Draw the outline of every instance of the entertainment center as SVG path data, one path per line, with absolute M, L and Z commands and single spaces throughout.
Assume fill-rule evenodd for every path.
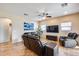
M 59 26 L 57 25 L 53 25 L 51 26 L 47 26 L 46 28 L 46 32 L 57 33 L 59 33 Z
M 58 37 L 56 36 L 50 35 L 46 35 L 46 39 L 56 41 L 58 41 Z
M 59 26 L 57 25 L 50 25 L 52 26 L 47 26 L 46 28 L 46 32 L 49 33 L 59 33 Z M 47 40 L 56 41 L 54 42 L 58 41 L 58 36 L 56 35 L 46 35 L 46 38 Z

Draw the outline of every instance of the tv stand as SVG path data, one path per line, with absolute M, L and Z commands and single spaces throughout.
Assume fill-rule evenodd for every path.
M 58 37 L 56 36 L 50 35 L 46 35 L 46 39 L 54 41 L 58 41 Z

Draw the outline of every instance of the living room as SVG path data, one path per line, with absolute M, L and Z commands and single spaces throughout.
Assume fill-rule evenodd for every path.
M 0 55 L 11 55 L 15 56 L 18 55 L 29 56 L 27 55 L 32 56 L 30 55 L 37 56 L 35 55 L 44 56 L 74 56 L 72 55 L 78 56 L 79 54 L 79 27 L 78 29 L 79 21 L 79 4 L 77 3 L 72 4 L 74 3 L 36 3 L 38 4 L 32 3 L 28 3 L 30 4 L 24 3 L 15 3 L 11 4 L 11 3 L 9 4 L 5 3 L 1 4 L 0 2 L 0 28 L 2 28 L 2 30 L 0 32 L 1 37 L 0 38 L 1 39 L 0 42 L 0 50 L 1 48 L 0 53 L 1 51 Z M 71 51 L 72 53 L 72 54 L 70 53 Z
M 78 33 L 79 33 L 79 28 L 77 27 L 79 25 L 78 23 L 79 23 L 79 20 L 78 20 L 79 18 L 78 17 L 79 16 L 79 13 L 74 13 L 69 15 L 61 16 L 60 17 L 55 17 L 55 18 L 48 18 L 48 19 L 39 22 L 40 26 L 44 26 L 43 29 L 44 29 L 43 34 L 41 35 L 41 39 L 45 41 L 47 40 L 47 41 L 54 41 L 54 39 L 51 37 L 51 38 L 47 39 L 47 37 L 46 36 L 57 36 L 58 39 L 58 44 L 59 44 L 60 50 L 62 51 L 59 54 L 63 51 L 63 52 L 66 52 L 66 55 L 68 54 L 68 55 L 79 55 L 76 52 L 79 52 L 77 50 L 75 50 L 76 47 L 78 49 L 79 48 L 79 37 L 76 38 L 77 44 L 74 48 L 72 47 L 69 49 L 68 46 L 65 46 L 65 45 L 64 46 L 61 44 L 62 42 L 60 42 L 60 40 L 65 38 L 62 38 L 62 37 L 67 37 L 68 36 L 68 33 L 77 33 L 79 35 Z M 51 32 L 49 31 L 48 33 L 46 29 L 47 27 L 46 26 L 50 26 L 53 27 L 57 25 L 59 26 L 59 29 L 58 29 L 59 31 L 58 32 Z M 66 27 L 67 27 L 68 23 L 70 28 L 64 28 L 64 29 L 62 28 L 63 26 L 66 25 Z M 67 43 L 64 41 L 65 43 L 64 44 L 69 44 L 69 43 Z M 64 48 L 61 49 L 61 46 L 63 46 Z M 57 41 L 55 41 L 57 43 Z M 65 55 L 65 53 L 63 55 Z M 67 52 L 67 51 L 69 51 Z M 55 29 L 56 30 L 56 29 Z M 61 38 L 60 38 L 61 37 Z M 72 44 L 73 44 L 73 43 Z M 65 49 L 66 48 L 66 49 Z M 71 53 L 72 52 L 72 53 Z M 75 53 L 74 52 L 75 52 Z

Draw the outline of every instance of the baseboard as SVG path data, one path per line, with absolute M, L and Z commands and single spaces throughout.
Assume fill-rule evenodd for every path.
M 24 42 L 22 41 L 18 42 L 13 43 L 13 45 L 15 45 L 20 43 L 20 44 Z

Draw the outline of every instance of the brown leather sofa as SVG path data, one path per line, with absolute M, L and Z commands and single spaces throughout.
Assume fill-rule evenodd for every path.
M 27 33 L 24 33 L 22 36 L 23 41 L 26 48 L 27 46 L 28 50 L 30 47 L 28 39 L 28 37 Z
M 56 51 L 54 50 L 55 48 L 46 49 L 49 47 L 45 47 L 49 45 L 45 43 L 43 43 L 41 42 L 38 35 L 32 32 L 33 33 L 24 33 L 22 36 L 24 43 L 25 47 L 26 47 L 36 53 L 37 55 L 42 56 L 53 56 L 57 53 L 53 53 Z M 54 44 L 53 42 L 52 44 Z M 53 47 L 52 45 L 51 47 Z M 51 45 L 51 44 L 50 43 L 50 45 Z M 51 51 L 51 52 L 50 53 L 50 51 Z
M 44 45 L 42 45 L 41 41 L 34 36 L 27 33 L 24 33 L 22 36 L 22 37 L 24 41 L 24 45 L 29 49 L 36 53 L 38 55 L 43 56 L 44 54 Z

